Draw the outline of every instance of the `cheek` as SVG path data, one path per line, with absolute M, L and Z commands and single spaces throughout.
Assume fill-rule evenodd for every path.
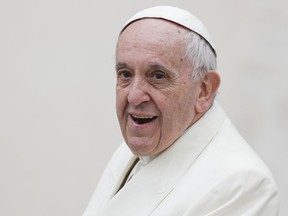
M 180 131 L 186 130 L 187 128 L 193 120 L 193 119 L 195 115 L 195 93 L 194 95 L 192 91 L 188 91 L 178 94 L 177 97 L 170 98 L 170 103 L 167 103 L 167 109 L 165 110 L 166 122 L 169 128 L 172 127 L 174 131 L 175 130 L 179 132 Z
M 124 110 L 126 105 L 126 100 L 127 102 L 126 98 L 128 97 L 125 96 L 125 92 L 120 90 L 117 90 L 116 93 L 116 109 L 118 117 L 118 118 L 122 115 L 123 115 Z

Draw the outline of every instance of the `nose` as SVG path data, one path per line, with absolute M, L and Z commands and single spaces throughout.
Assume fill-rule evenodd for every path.
M 150 97 L 147 91 L 147 84 L 144 83 L 140 81 L 136 80 L 134 80 L 130 85 L 128 96 L 128 102 L 131 104 L 135 106 L 137 106 L 145 102 L 148 102 L 150 99 Z

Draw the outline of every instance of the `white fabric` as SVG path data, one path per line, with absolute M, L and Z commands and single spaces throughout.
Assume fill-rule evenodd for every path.
M 139 159 L 133 168 L 128 177 L 125 184 L 135 175 L 144 167 L 154 158 L 146 156 L 145 157 L 143 156 L 141 157 L 139 157 Z
M 171 21 L 178 24 L 183 26 L 197 33 L 203 37 L 210 45 L 216 54 L 216 49 L 211 39 L 208 31 L 204 25 L 197 17 L 185 10 L 181 9 L 177 7 L 167 6 L 158 6 L 146 9 L 145 9 L 139 12 L 133 16 L 127 21 L 126 22 L 123 28 L 124 29 L 131 23 L 134 21 L 144 18 L 159 18 Z
M 107 166 L 95 192 L 83 216 L 113 216 L 117 215 L 134 216 L 240 216 L 277 216 L 279 205 L 278 189 L 269 170 L 263 162 L 241 137 L 235 129 L 218 104 L 216 102 L 211 109 L 168 149 L 152 160 L 135 175 L 122 189 L 118 191 L 129 169 L 136 159 L 124 142 L 118 149 Z

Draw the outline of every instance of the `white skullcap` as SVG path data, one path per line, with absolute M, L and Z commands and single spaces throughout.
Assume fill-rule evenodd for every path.
M 146 9 L 145 9 L 137 13 L 133 16 L 127 21 L 126 22 L 121 32 L 123 32 L 128 25 L 137 20 L 145 18 L 159 18 L 171 21 L 187 28 L 195 32 L 205 39 L 211 47 L 216 55 L 216 51 L 215 46 L 214 46 L 207 30 L 203 23 L 196 17 L 187 11 L 179 8 L 178 7 L 166 6 L 158 6 Z

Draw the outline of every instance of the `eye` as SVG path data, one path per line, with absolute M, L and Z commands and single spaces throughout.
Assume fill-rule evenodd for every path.
M 167 78 L 166 74 L 165 74 L 162 72 L 154 72 L 153 74 L 152 72 L 151 78 L 152 78 L 159 81 Z
M 133 73 L 131 71 L 127 70 L 121 70 L 117 71 L 117 86 L 122 88 L 128 86 L 131 81 L 133 77 Z
M 171 79 L 168 74 L 162 71 L 157 70 L 157 71 L 152 72 L 148 77 L 149 83 L 156 88 L 159 89 L 165 88 L 170 85 L 171 81 Z
M 118 78 L 124 80 L 126 80 L 132 77 L 132 73 L 128 71 L 120 71 L 116 74 L 118 74 Z

